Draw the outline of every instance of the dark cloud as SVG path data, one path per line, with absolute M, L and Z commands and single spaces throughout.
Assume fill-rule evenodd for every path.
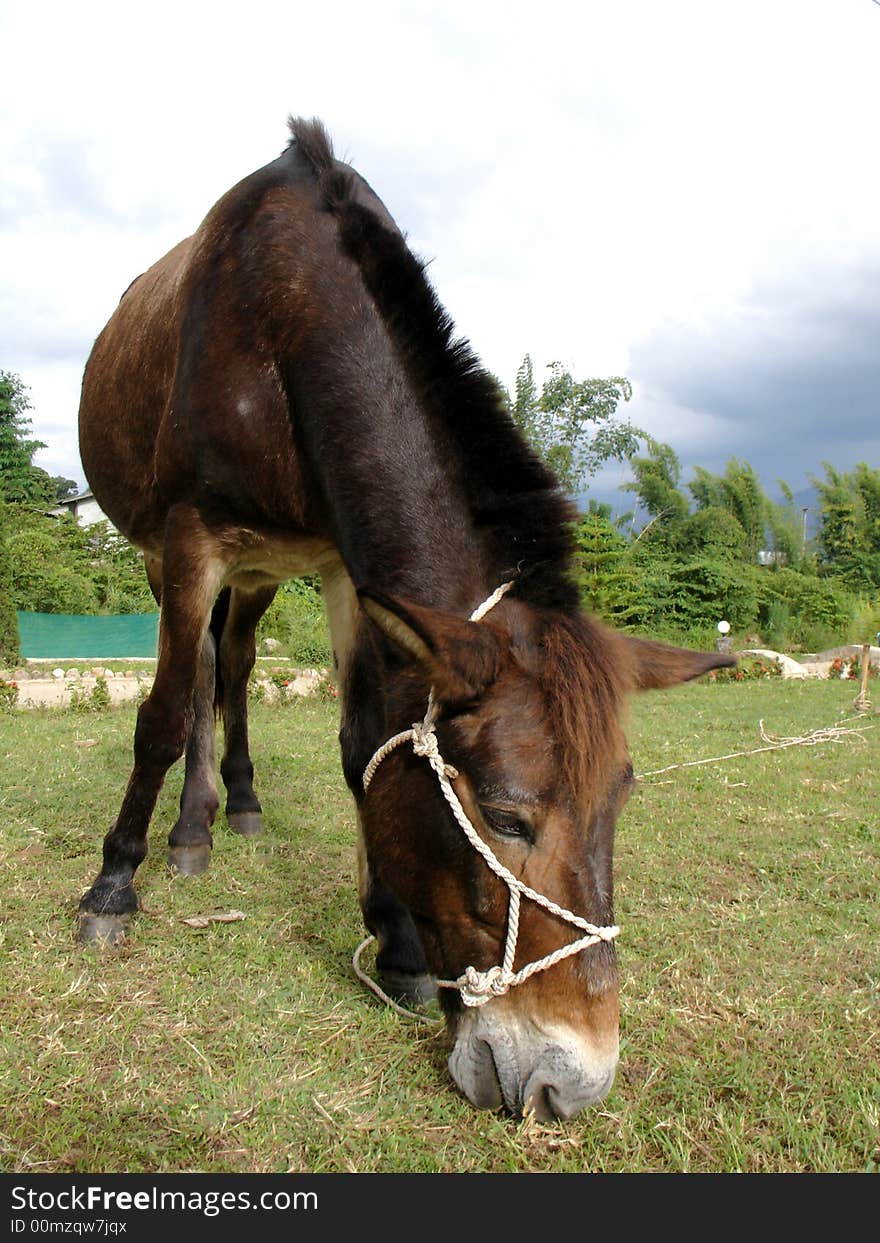
M 663 426 L 649 426 L 651 433 L 672 444 L 683 462 L 715 468 L 733 455 L 749 460 L 766 482 L 782 476 L 799 486 L 805 475 L 820 473 L 823 460 L 847 470 L 857 461 L 880 462 L 880 354 L 876 345 L 880 339 L 880 265 L 876 261 L 859 270 L 819 269 L 795 279 L 763 283 L 743 304 L 697 326 L 665 324 L 633 348 L 630 372 L 637 392 L 651 400 L 633 404 L 633 420 L 667 411 Z

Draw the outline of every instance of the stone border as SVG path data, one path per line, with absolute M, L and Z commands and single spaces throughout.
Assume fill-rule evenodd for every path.
M 23 709 L 54 708 L 70 708 L 76 697 L 81 697 L 87 702 L 101 679 L 106 686 L 111 706 L 136 702 L 148 692 L 153 683 L 154 674 L 145 672 L 123 673 L 97 667 L 85 672 L 75 668 L 65 669 L 58 665 L 49 677 L 41 671 L 37 677 L 23 667 L 0 675 L 5 681 L 16 683 L 19 692 L 16 706 Z M 280 687 L 275 680 L 257 678 L 255 684 L 266 703 L 283 702 L 289 697 L 311 695 L 327 678 L 327 671 L 312 669 L 291 669 L 290 675 Z

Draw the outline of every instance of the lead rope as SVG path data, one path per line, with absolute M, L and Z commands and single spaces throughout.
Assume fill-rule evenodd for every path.
M 442 792 L 466 838 L 490 868 L 508 887 L 509 899 L 506 942 L 502 962 L 482 972 L 469 965 L 456 980 L 436 980 L 437 986 L 459 990 L 464 1004 L 470 1007 L 482 1006 L 493 997 L 501 996 L 536 973 L 551 967 L 560 961 L 601 941 L 611 942 L 620 932 L 617 926 L 598 927 L 527 886 L 505 867 L 478 834 L 456 794 L 450 781 L 460 774 L 440 756 L 435 726 L 439 712 L 432 687 L 424 719 L 392 737 L 375 752 L 364 770 L 363 785 L 365 794 L 377 769 L 388 754 L 406 741 L 411 741 L 415 755 L 426 758 L 436 775 Z M 513 971 L 518 939 L 520 904 L 522 895 L 582 931 L 585 935 L 538 960 L 533 961 L 517 971 Z M 500 585 L 470 616 L 470 621 L 479 622 L 514 585 L 511 581 Z M 369 937 L 358 947 L 352 964 L 360 979 L 365 979 L 358 964 L 361 951 L 375 938 Z M 384 997 L 370 980 L 368 985 Z

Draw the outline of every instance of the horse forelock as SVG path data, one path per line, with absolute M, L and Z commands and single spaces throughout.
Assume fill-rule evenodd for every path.
M 603 802 L 619 777 L 626 750 L 620 719 L 625 689 L 625 671 L 621 669 L 613 647 L 604 637 L 601 629 L 584 614 L 557 613 L 546 620 L 540 642 L 543 657 L 540 681 L 551 690 L 545 697 L 545 709 L 550 729 L 558 748 L 563 778 L 570 793 L 582 805 L 588 802 L 593 809 Z
M 334 155 L 331 140 L 322 122 L 316 118 L 308 119 L 290 116 L 287 121 L 291 136 L 288 147 L 296 146 L 311 167 L 315 174 L 319 176 L 332 169 L 334 165 Z

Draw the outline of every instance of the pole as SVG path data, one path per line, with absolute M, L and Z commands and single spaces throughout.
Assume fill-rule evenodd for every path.
M 862 712 L 867 711 L 870 706 L 867 695 L 867 686 L 870 667 L 870 660 L 871 648 L 870 644 L 863 644 L 861 656 L 861 673 L 860 690 L 854 702 L 854 706 L 857 711 Z

